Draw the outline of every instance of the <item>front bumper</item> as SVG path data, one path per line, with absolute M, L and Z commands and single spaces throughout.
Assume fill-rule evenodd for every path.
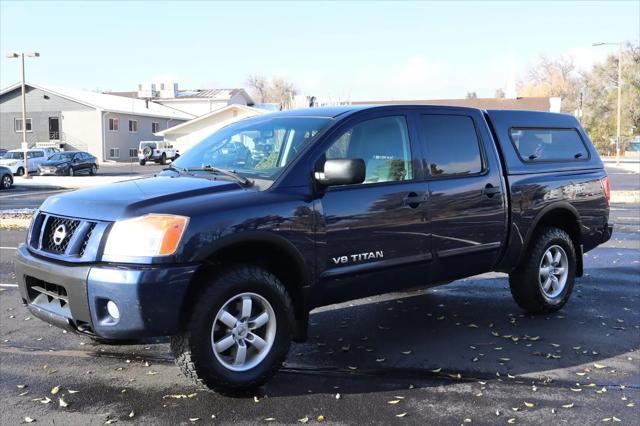
M 62 264 L 33 255 L 24 244 L 18 248 L 15 263 L 20 295 L 23 302 L 34 315 L 46 322 L 68 330 L 114 340 L 125 340 L 173 335 L 179 331 L 180 316 L 189 285 L 199 265 L 163 266 L 116 266 L 103 264 L 77 265 Z M 115 302 L 119 309 L 120 316 L 117 320 L 109 315 L 106 307 L 109 300 Z
M 42 175 L 64 175 L 68 173 L 68 168 L 53 168 L 49 167 L 43 168 L 42 167 L 38 169 L 39 174 Z

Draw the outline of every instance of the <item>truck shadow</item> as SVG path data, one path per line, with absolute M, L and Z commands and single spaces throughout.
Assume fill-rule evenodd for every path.
M 423 386 L 441 385 L 450 382 L 470 380 L 523 380 L 529 383 L 547 378 L 576 380 L 574 372 L 561 374 L 553 370 L 574 369 L 578 372 L 617 355 L 640 349 L 640 335 L 638 331 L 639 300 L 638 285 L 629 288 L 640 269 L 634 267 L 624 268 L 598 268 L 596 276 L 619 275 L 625 278 L 606 282 L 591 275 L 579 280 L 569 303 L 560 312 L 543 315 L 527 315 L 512 301 L 506 278 L 464 280 L 445 286 L 411 295 L 396 295 L 381 301 L 365 299 L 348 306 L 340 305 L 312 313 L 309 341 L 293 346 L 281 373 L 265 387 L 264 392 L 270 396 L 308 393 L 310 385 L 317 392 L 336 392 L 336 382 L 344 382 L 341 393 L 374 392 Z M 304 380 L 291 380 L 291 375 L 304 376 Z

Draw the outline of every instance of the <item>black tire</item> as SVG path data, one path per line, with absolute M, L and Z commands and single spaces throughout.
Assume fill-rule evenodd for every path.
M 166 163 L 167 158 L 165 153 L 164 152 L 161 156 L 160 160 L 160 164 L 163 165 L 167 164 Z
M 90 168 L 89 173 L 92 177 L 93 176 L 97 174 L 97 166 L 94 164 L 92 164 Z
M 2 179 L 0 183 L 0 188 L 3 189 L 10 189 L 13 183 L 13 178 L 10 174 L 6 174 L 2 176 Z
M 23 167 L 19 167 L 16 172 L 16 175 L 19 176 L 23 176 L 24 174 L 24 169 Z
M 265 270 L 258 267 L 247 265 L 239 265 L 218 273 L 196 298 L 195 307 L 183 333 L 171 338 L 171 348 L 177 364 L 185 375 L 199 385 L 203 385 L 218 393 L 235 395 L 244 393 L 265 383 L 283 363 L 291 343 L 293 318 L 293 309 L 291 300 L 284 287 L 277 277 Z M 266 299 L 274 310 L 276 329 L 272 346 L 264 358 L 252 368 L 244 371 L 233 371 L 224 366 L 215 355 L 211 340 L 214 321 L 219 310 L 233 297 L 247 292 L 254 293 Z
M 563 230 L 553 227 L 542 227 L 533 238 L 530 246 L 522 262 L 509 276 L 509 282 L 512 295 L 517 304 L 528 313 L 548 313 L 560 310 L 566 303 L 571 295 L 575 280 L 576 264 L 576 254 L 574 245 L 569 235 Z M 546 252 L 554 246 L 560 246 L 564 251 L 567 258 L 568 272 L 563 290 L 557 295 L 551 298 L 546 295 L 542 288 L 540 273 L 541 263 Z
M 139 163 L 142 167 L 143 166 L 146 164 L 146 160 L 142 159 L 144 160 L 140 160 Z
M 74 171 L 73 167 L 69 166 L 69 167 L 67 172 L 68 176 L 74 176 L 75 174 L 75 169 Z

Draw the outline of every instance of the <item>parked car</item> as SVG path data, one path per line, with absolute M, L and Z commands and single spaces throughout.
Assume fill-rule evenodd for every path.
M 169 143 L 162 141 L 141 141 L 139 145 L 138 154 L 139 164 L 144 165 L 149 161 L 153 161 L 162 165 L 166 164 L 166 160 L 176 160 L 179 156 L 177 150 Z
M 5 155 L 8 150 L 3 148 L 0 148 L 0 158 Z
M 57 195 L 45 200 L 30 226 L 28 241 L 18 248 L 15 263 L 21 298 L 33 315 L 53 325 L 96 338 L 114 341 L 169 335 L 176 362 L 187 376 L 221 393 L 246 390 L 264 383 L 283 362 L 292 340 L 305 340 L 310 311 L 316 307 L 383 293 L 436 285 L 490 271 L 508 272 L 511 294 L 525 312 L 546 314 L 560 310 L 569 300 L 576 278 L 583 276 L 583 255 L 611 238 L 612 226 L 609 220 L 610 180 L 594 147 L 577 120 L 571 115 L 528 111 L 484 111 L 467 107 L 413 106 L 350 106 L 281 112 L 230 124 L 196 145 L 156 176 Z M 231 140 L 240 142 L 252 153 L 265 138 L 273 146 L 268 157 L 248 158 L 231 170 L 212 163 Z
M 634 158 L 640 157 L 640 136 L 638 136 L 629 141 L 625 148 L 625 157 Z
M 39 169 L 39 174 L 44 175 L 65 175 L 72 176 L 78 173 L 86 173 L 90 175 L 95 175 L 98 169 L 97 158 L 86 152 L 72 151 L 54 153 L 49 159 L 40 164 Z
M 13 174 L 9 168 L 4 166 L 0 166 L 0 189 L 10 189 L 13 184 Z
M 20 176 L 24 175 L 24 151 L 16 149 L 17 150 L 11 150 L 5 153 L 0 161 L 0 165 L 7 167 L 11 170 L 14 175 Z M 46 160 L 45 151 L 42 149 L 29 149 L 27 152 L 27 162 L 28 172 L 32 173 L 37 171 L 40 164 Z

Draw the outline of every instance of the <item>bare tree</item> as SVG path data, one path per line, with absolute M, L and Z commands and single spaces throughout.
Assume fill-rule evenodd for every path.
M 269 96 L 272 102 L 276 102 L 280 104 L 281 109 L 288 109 L 292 107 L 293 103 L 293 97 L 297 94 L 297 90 L 293 82 L 281 77 L 273 77 L 270 85 Z
M 268 92 L 268 87 L 269 85 L 267 80 L 264 76 L 256 74 L 252 74 L 247 77 L 245 82 L 249 89 L 252 96 L 256 102 L 261 103 L 267 102 Z
M 478 97 L 476 92 L 474 91 L 472 92 L 467 92 L 466 97 L 466 99 L 477 99 Z
M 299 92 L 293 82 L 283 77 L 273 77 L 268 81 L 264 76 L 253 74 L 247 77 L 246 84 L 249 87 L 250 93 L 256 102 L 261 103 L 278 103 L 281 109 L 290 109 L 293 105 L 293 97 Z
M 495 98 L 502 99 L 506 97 L 505 91 L 501 88 L 500 88 L 496 90 L 494 96 Z
M 562 111 L 573 113 L 579 107 L 579 96 L 583 78 L 576 72 L 573 58 L 569 57 L 561 57 L 557 59 L 551 59 L 543 55 L 537 64 L 529 69 L 528 75 L 526 80 L 519 83 L 518 92 L 519 96 L 531 96 L 558 97 L 562 98 Z

